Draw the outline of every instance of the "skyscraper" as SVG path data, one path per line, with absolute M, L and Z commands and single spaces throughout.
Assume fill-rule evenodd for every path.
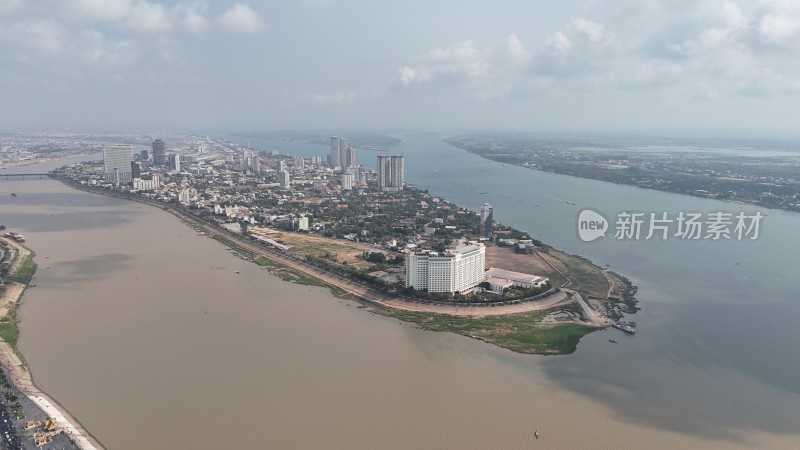
M 173 154 L 168 156 L 168 165 L 170 170 L 172 170 L 180 172 L 181 168 L 180 155 L 178 154 Z
M 283 189 L 290 189 L 290 173 L 287 171 L 280 171 L 279 173 L 278 171 L 278 176 L 280 184 L 280 188 Z
M 167 164 L 166 153 L 166 149 L 165 142 L 160 138 L 158 138 L 153 141 L 152 145 L 153 161 L 153 165 L 159 165 L 163 166 Z
M 340 165 L 340 139 L 336 136 L 331 136 L 331 144 L 330 165 L 333 167 Z
M 402 191 L 404 183 L 404 156 L 396 155 L 391 156 L 385 155 L 379 155 L 377 171 L 378 179 L 378 187 L 380 191 L 391 192 Z
M 349 146 L 348 140 L 345 138 L 339 138 L 339 165 L 344 169 L 347 165 L 347 150 Z
M 356 153 L 355 148 L 351 147 L 353 146 L 348 146 L 346 154 L 346 162 L 345 166 L 348 168 L 352 168 L 356 167 Z
M 260 160 L 258 155 L 254 154 L 250 156 L 250 160 L 249 167 L 252 173 L 257 174 L 261 172 Z
M 483 203 L 485 204 L 481 207 L 480 216 L 480 236 L 489 238 L 492 237 L 493 231 L 493 209 L 492 205 L 488 203 Z
M 129 144 L 116 144 L 112 145 L 107 145 L 103 147 L 103 153 L 105 180 L 116 184 L 125 183 L 132 181 L 131 167 L 131 163 L 133 159 L 133 146 Z

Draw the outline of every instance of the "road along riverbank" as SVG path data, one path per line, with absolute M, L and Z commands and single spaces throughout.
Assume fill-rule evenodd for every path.
M 15 346 L 16 342 L 7 342 L 4 338 L 0 343 L 0 361 L 8 373 L 11 381 L 16 387 L 48 416 L 56 419 L 58 426 L 63 427 L 66 433 L 75 445 L 82 450 L 100 450 L 106 448 L 95 438 L 60 404 L 36 386 L 30 373 Z M 3 319 L 16 320 L 14 313 L 24 293 L 27 284 L 14 281 L 7 285 L 0 301 L 0 315 Z M 17 254 L 10 267 L 9 278 L 13 276 L 33 254 L 31 250 L 7 238 L 0 237 L 3 243 L 15 249 Z M 11 324 L 14 328 L 17 324 Z

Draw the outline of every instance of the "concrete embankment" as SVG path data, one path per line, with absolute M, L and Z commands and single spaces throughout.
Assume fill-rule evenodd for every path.
M 57 423 L 64 429 L 77 448 L 84 450 L 95 450 L 106 449 L 80 423 L 61 405 L 42 391 L 34 384 L 31 374 L 13 347 L 5 341 L 0 341 L 0 361 L 6 369 L 12 382 L 22 394 L 26 396 L 43 411 L 46 415 L 57 419 Z M 25 285 L 18 283 L 10 283 L 4 292 L 0 304 L 0 317 L 4 317 L 16 306 L 24 293 Z M 9 239 L 0 238 L 6 244 L 14 247 L 17 252 L 17 257 L 11 267 L 15 270 L 20 266 L 22 261 L 31 254 L 30 250 Z

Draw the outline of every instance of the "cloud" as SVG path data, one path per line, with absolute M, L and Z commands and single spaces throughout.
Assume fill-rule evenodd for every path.
M 144 32 L 159 32 L 168 31 L 173 28 L 172 22 L 163 5 L 155 3 L 150 3 L 146 1 L 139 1 L 131 7 L 127 20 L 127 24 L 133 29 Z
M 89 63 L 96 67 L 104 69 L 111 69 L 130 66 L 136 62 L 138 54 L 138 48 L 133 41 L 126 39 L 109 42 L 103 33 L 93 29 L 83 30 L 81 36 L 83 43 L 82 51 Z
M 46 20 L 25 20 L 14 23 L 10 28 L 9 33 L 9 38 L 16 42 L 22 47 L 28 50 L 46 53 L 57 53 L 61 51 L 63 47 L 62 43 L 65 30 L 63 26 L 52 20 L 48 19 Z
M 183 29 L 194 34 L 202 34 L 208 31 L 210 27 L 210 22 L 203 14 L 206 9 L 204 5 L 194 3 L 192 4 L 179 4 L 174 10 L 175 15 L 180 17 L 180 23 Z
M 254 34 L 264 29 L 264 25 L 260 18 L 259 14 L 247 4 L 236 3 L 232 8 L 226 11 L 216 19 L 218 24 L 224 29 L 231 32 L 238 33 Z
M 51 5 L 45 7 L 49 9 L 54 13 L 72 19 L 90 21 L 116 21 L 124 19 L 128 14 L 131 7 L 131 0 L 62 0 L 55 2 L 50 1 Z
M 305 93 L 304 97 L 308 100 L 315 103 L 340 103 L 346 101 L 351 100 L 355 98 L 355 94 L 352 92 L 336 92 L 329 94 L 323 94 Z
M 413 66 L 403 66 L 400 70 L 400 81 L 403 86 L 407 86 L 438 82 L 457 83 L 487 76 L 491 65 L 489 59 L 490 53 L 475 47 L 474 40 L 465 40 L 451 47 L 438 47 L 431 50 L 421 58 L 419 63 Z

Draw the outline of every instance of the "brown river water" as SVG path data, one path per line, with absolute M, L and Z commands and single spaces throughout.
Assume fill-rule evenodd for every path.
M 110 449 L 423 448 L 718 448 L 751 447 L 796 448 L 799 436 L 754 430 L 745 438 L 707 433 L 680 433 L 621 414 L 613 406 L 615 395 L 626 396 L 631 392 L 610 392 L 604 403 L 548 378 L 545 367 L 573 357 L 524 356 L 457 335 L 423 331 L 391 319 L 375 316 L 319 288 L 290 284 L 231 254 L 223 245 L 198 234 L 165 211 L 132 202 L 79 192 L 51 180 L 17 182 L 0 181 L 0 217 L 5 224 L 28 235 L 28 245 L 36 251 L 40 270 L 22 305 L 20 346 L 38 386 L 59 401 Z M 738 376 L 699 374 L 702 383 L 748 387 L 753 384 Z M 765 387 L 762 395 L 780 397 Z M 588 372 L 585 384 L 596 383 Z M 19 195 L 11 199 L 7 192 L 13 189 Z

